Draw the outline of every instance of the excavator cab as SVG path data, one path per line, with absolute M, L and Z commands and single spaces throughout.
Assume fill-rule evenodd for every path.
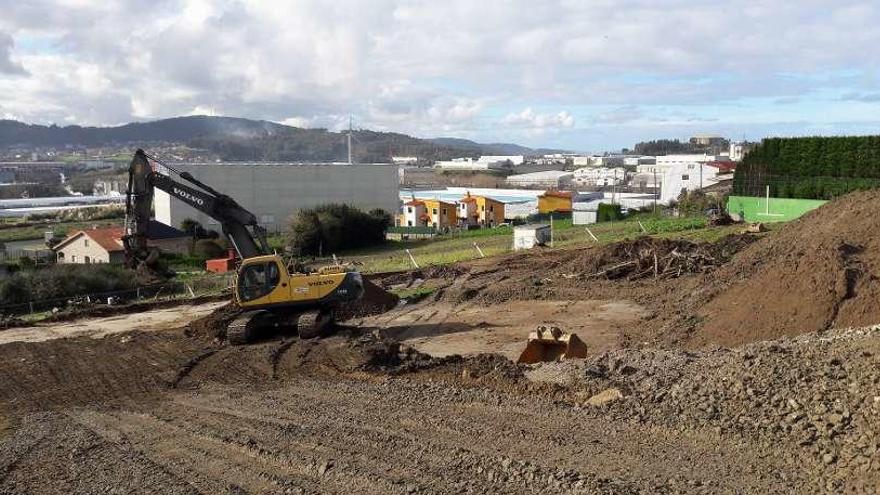
M 264 327 L 296 327 L 300 338 L 311 338 L 321 335 L 332 322 L 333 308 L 356 301 L 362 297 L 364 291 L 362 278 L 359 273 L 346 271 L 341 267 L 326 267 L 312 273 L 289 273 L 281 257 L 273 254 L 244 259 L 237 273 L 234 293 L 236 302 L 245 312 L 230 324 L 227 330 L 227 339 L 235 345 L 251 341 Z

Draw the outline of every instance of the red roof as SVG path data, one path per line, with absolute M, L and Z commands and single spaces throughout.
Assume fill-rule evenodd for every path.
M 735 170 L 737 163 L 732 161 L 714 161 L 712 162 L 707 162 L 706 165 L 719 169 L 720 172 L 729 172 Z
M 119 226 L 91 229 L 80 230 L 70 235 L 53 248 L 59 249 L 81 235 L 84 235 L 88 237 L 108 252 L 113 252 L 125 250 L 120 240 L 123 234 L 123 227 Z
M 410 201 L 405 203 L 406 206 L 419 206 L 424 205 L 424 202 L 420 200 L 412 200 Z
M 571 199 L 573 195 L 572 192 L 566 191 L 552 191 L 548 190 L 540 196 L 547 197 L 555 197 Z

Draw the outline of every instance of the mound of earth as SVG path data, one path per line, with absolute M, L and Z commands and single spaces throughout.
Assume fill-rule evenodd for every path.
M 757 237 L 750 235 L 731 235 L 713 243 L 700 243 L 683 240 L 662 239 L 643 237 L 602 246 L 550 251 L 539 250 L 531 253 L 508 255 L 490 265 L 483 260 L 470 266 L 469 270 L 449 270 L 439 275 L 447 282 L 438 292 L 437 299 L 454 304 L 469 302 L 493 304 L 514 300 L 548 300 L 627 299 L 653 306 L 677 287 L 692 289 L 692 281 L 679 282 L 672 280 L 706 273 L 727 262 L 737 252 L 754 241 Z
M 702 296 L 696 300 L 705 303 L 695 313 L 698 323 L 690 339 L 695 346 L 715 343 L 727 346 L 838 327 L 870 325 L 880 321 L 880 281 L 880 238 L 876 233 L 880 228 L 880 191 L 864 191 L 850 194 L 829 203 L 784 226 L 737 255 L 732 261 L 712 274 Z
M 819 481 L 808 490 L 829 493 L 876 493 L 880 486 L 880 398 L 875 391 L 880 378 L 880 326 L 841 329 L 749 344 L 742 347 L 693 352 L 680 350 L 622 349 L 580 360 L 534 366 L 525 373 L 530 380 L 558 384 L 570 389 L 569 399 L 584 408 L 585 415 L 599 415 L 622 422 L 632 421 L 678 428 L 702 428 L 754 439 L 785 448 L 786 455 L 797 456 L 803 468 Z M 594 407 L 589 400 L 604 392 L 617 391 L 616 400 L 606 402 L 603 407 Z

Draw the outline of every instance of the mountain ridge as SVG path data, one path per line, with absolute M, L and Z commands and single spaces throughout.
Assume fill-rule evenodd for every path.
M 25 147 L 106 146 L 119 145 L 146 146 L 157 143 L 172 143 L 210 150 L 225 160 L 316 160 L 339 161 L 347 158 L 346 133 L 317 128 L 298 128 L 270 121 L 233 117 L 197 116 L 184 116 L 145 122 L 135 122 L 117 126 L 99 127 L 73 125 L 61 127 L 53 125 L 29 124 L 13 120 L 0 120 L 0 147 Z M 485 154 L 539 155 L 552 150 L 536 149 L 509 143 L 494 143 L 486 144 L 458 138 L 442 138 L 424 139 L 393 132 L 381 132 L 363 129 L 354 131 L 355 157 L 358 161 L 390 161 L 391 155 L 416 156 L 427 161 Z

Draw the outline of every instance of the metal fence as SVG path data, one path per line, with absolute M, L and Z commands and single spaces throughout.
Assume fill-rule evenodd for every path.
M 25 303 L 0 305 L 0 315 L 22 315 L 53 311 L 57 311 L 113 305 L 128 304 L 137 302 L 174 300 L 179 299 L 190 299 L 207 295 L 219 294 L 231 288 L 233 283 L 234 274 L 224 274 L 212 277 L 206 277 L 184 282 L 171 282 L 128 289 L 104 292 L 72 295 L 67 297 L 29 301 Z
M 16 249 L 0 249 L 0 262 L 5 261 L 12 261 L 27 258 L 42 262 L 53 262 L 55 259 L 55 253 L 50 249 L 29 249 L 20 248 Z

